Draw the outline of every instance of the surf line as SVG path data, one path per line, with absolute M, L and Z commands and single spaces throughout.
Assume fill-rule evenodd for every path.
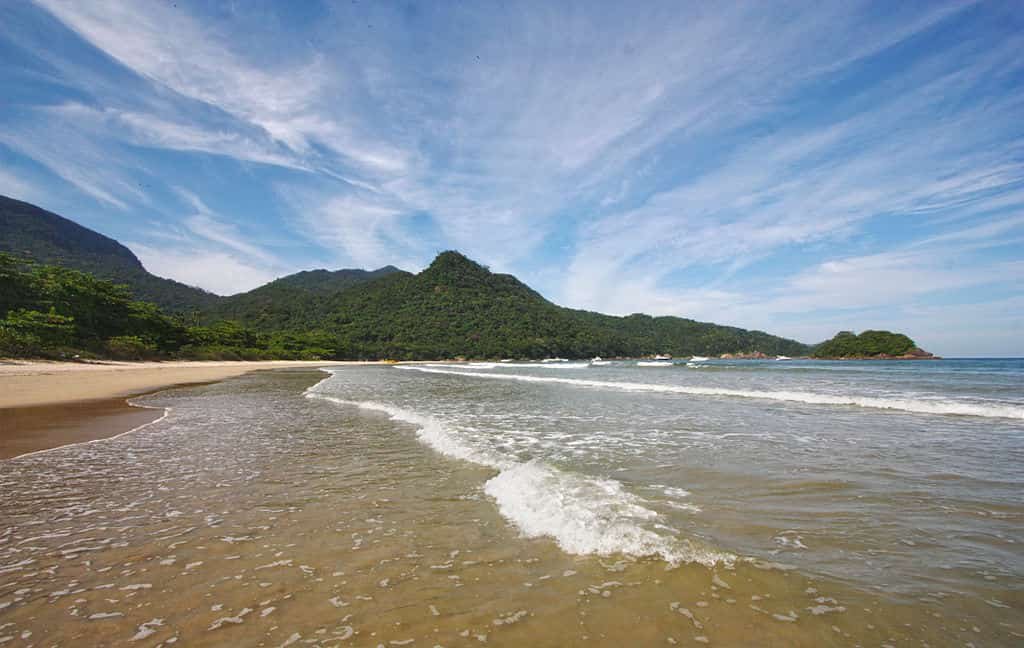
M 743 390 L 611 381 L 601 381 L 543 376 L 532 376 L 459 371 L 410 366 L 401 366 L 395 368 L 430 373 L 527 382 L 564 384 L 581 387 L 639 392 L 670 393 L 704 396 L 721 396 L 823 405 L 853 406 L 883 410 L 898 411 L 920 414 L 973 416 L 987 418 L 1024 419 L 1024 409 L 1010 406 L 990 406 L 950 401 L 918 401 L 907 399 L 891 399 L 871 397 L 847 397 L 791 391 L 765 392 Z
M 484 492 L 493 499 L 501 515 L 514 525 L 524 537 L 548 537 L 567 553 L 578 555 L 627 555 L 637 557 L 658 557 L 673 567 L 683 563 L 696 563 L 708 566 L 733 564 L 737 556 L 701 544 L 691 539 L 657 534 L 642 523 L 661 518 L 643 498 L 628 492 L 620 482 L 561 470 L 538 460 L 522 462 L 465 445 L 441 420 L 384 403 L 345 400 L 318 391 L 307 391 L 306 398 L 328 401 L 340 406 L 374 411 L 416 428 L 416 437 L 421 443 L 442 455 L 494 469 L 498 473 L 484 483 Z M 560 493 L 560 497 L 551 497 L 551 488 Z

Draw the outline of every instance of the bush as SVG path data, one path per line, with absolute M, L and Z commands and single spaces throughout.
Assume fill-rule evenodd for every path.
M 20 340 L 34 340 L 35 344 L 47 347 L 57 347 L 68 346 L 73 338 L 74 328 L 74 322 L 73 318 L 57 314 L 52 308 L 46 313 L 35 310 L 20 309 L 7 313 L 6 319 L 0 320 L 0 327 L 14 333 Z
M 157 355 L 157 349 L 155 345 L 144 340 L 136 336 L 116 336 L 107 340 L 105 344 L 105 348 L 110 357 L 123 360 L 140 360 L 152 358 Z
M 326 349 L 312 348 L 304 349 L 298 354 L 298 360 L 313 361 L 321 360 L 331 356 L 331 351 Z
M 41 350 L 41 346 L 39 338 L 31 334 L 22 332 L 17 330 L 12 327 L 0 324 L 0 357 L 30 357 L 39 355 Z

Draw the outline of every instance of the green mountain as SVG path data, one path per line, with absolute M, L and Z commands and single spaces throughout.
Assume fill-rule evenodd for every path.
M 674 317 L 653 317 L 640 314 L 618 317 L 557 306 L 512 276 L 495 273 L 454 251 L 442 252 L 426 270 L 414 275 L 389 266 L 375 270 L 305 271 L 276 280 L 247 293 L 223 297 L 149 274 L 130 250 L 113 240 L 28 203 L 0 197 L 0 251 L 77 270 L 129 286 L 127 297 L 152 302 L 171 313 L 199 312 L 202 325 L 175 332 L 178 346 L 121 330 L 115 336 L 138 336 L 153 352 L 192 357 L 242 352 L 249 355 L 416 359 L 450 358 L 638 356 L 666 353 L 678 356 L 747 353 L 803 355 L 811 349 L 804 344 L 764 333 Z M 54 305 L 64 303 L 48 292 L 46 276 L 58 276 L 82 295 L 110 291 L 86 277 L 43 269 L 20 280 L 35 297 L 7 310 L 27 309 L 28 314 L 10 325 L 28 335 Z M 74 339 L 89 341 L 89 349 L 100 350 L 112 333 L 91 331 L 82 321 L 82 314 L 65 305 L 55 312 L 74 319 L 76 328 Z
M 0 196 L 0 252 L 41 263 L 75 269 L 115 283 L 127 285 L 133 298 L 154 303 L 168 312 L 185 314 L 202 313 L 206 321 L 246 318 L 256 321 L 264 328 L 274 328 L 287 318 L 286 313 L 298 313 L 317 308 L 325 296 L 400 270 L 390 265 L 375 271 L 355 270 L 319 270 L 305 271 L 281 278 L 246 293 L 225 297 L 151 274 L 128 248 L 114 240 L 58 215 L 22 201 Z
M 239 320 L 261 330 L 277 330 L 295 328 L 298 323 L 315 319 L 315 314 L 323 310 L 325 301 L 335 294 L 361 284 L 403 271 L 389 265 L 373 271 L 357 269 L 345 269 L 334 271 L 322 269 L 303 271 L 280 278 L 248 292 L 222 298 L 204 312 L 204 321 Z
M 511 275 L 496 274 L 454 251 L 442 252 L 427 269 L 416 275 L 396 273 L 327 297 L 318 310 L 294 314 L 280 325 L 292 330 L 320 330 L 336 337 L 339 348 L 348 357 L 415 359 L 462 357 L 485 358 L 566 356 L 570 357 L 629 356 L 669 353 L 678 356 L 760 351 L 769 354 L 801 355 L 808 351 L 807 345 L 763 333 L 680 318 L 639 315 L 617 317 L 556 306 Z M 259 320 L 239 312 L 241 322 L 255 326 Z
M 134 254 L 126 247 L 114 240 L 58 215 L 22 201 L 0 196 L 0 251 L 40 263 L 60 266 L 82 271 L 100 278 L 127 285 L 135 299 L 152 302 L 169 311 L 176 312 L 202 311 L 208 309 L 220 298 L 215 294 L 168 279 L 161 278 L 149 273 Z

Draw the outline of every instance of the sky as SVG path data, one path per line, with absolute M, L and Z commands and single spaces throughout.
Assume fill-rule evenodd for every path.
M 906 332 L 927 350 L 947 356 L 1024 356 L 1024 7 L 1018 2 L 458 2 L 211 2 L 125 0 L 6 0 L 0 11 L 0 192 L 47 208 L 127 244 L 151 272 L 228 295 L 302 269 L 395 266 L 418 272 L 440 251 L 454 248 L 497 271 L 512 273 L 558 304 L 616 314 L 644 312 L 754 328 L 812 343 L 846 330 L 882 328 Z

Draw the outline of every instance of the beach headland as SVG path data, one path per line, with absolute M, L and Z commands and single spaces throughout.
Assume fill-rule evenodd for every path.
M 224 361 L 118 362 L 110 361 L 82 363 L 10 360 L 0 362 L 0 460 L 66 445 L 113 437 L 153 421 L 164 415 L 162 410 L 132 406 L 127 402 L 128 398 L 176 386 L 213 382 L 255 371 L 288 368 L 315 368 L 348 364 L 376 364 L 329 361 Z

